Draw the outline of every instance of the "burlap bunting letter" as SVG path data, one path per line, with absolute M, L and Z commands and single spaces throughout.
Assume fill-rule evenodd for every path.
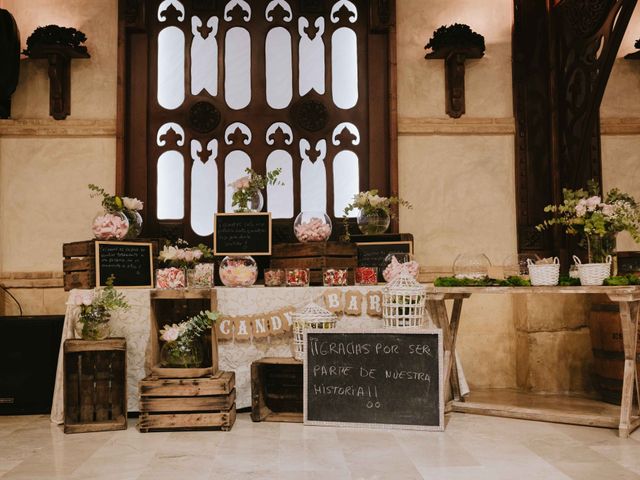
M 260 316 L 256 316 L 253 320 L 253 336 L 256 338 L 264 338 L 269 336 L 268 318 L 265 314 Z
M 283 309 L 281 313 L 281 317 L 284 318 L 283 326 L 283 330 L 286 332 L 290 332 L 292 331 L 293 323 L 292 315 L 295 311 L 295 308 L 291 307 L 290 307 Z
M 236 317 L 234 319 L 234 323 L 235 341 L 247 341 L 251 339 L 253 319 L 252 317 Z
M 348 315 L 361 315 L 362 311 L 362 304 L 363 294 L 356 290 L 350 290 L 346 292 L 345 309 L 345 313 Z
M 382 317 L 382 291 L 372 291 L 366 294 L 367 313 L 369 316 L 376 317 Z
M 332 289 L 325 291 L 323 295 L 326 309 L 333 313 L 343 312 L 344 308 L 344 301 L 342 291 L 338 289 Z
M 216 323 L 216 331 L 218 339 L 233 339 L 233 319 L 230 317 L 220 317 Z
M 278 335 L 283 334 L 286 321 L 283 317 L 283 312 L 282 310 L 273 312 L 269 315 L 269 329 L 270 335 Z

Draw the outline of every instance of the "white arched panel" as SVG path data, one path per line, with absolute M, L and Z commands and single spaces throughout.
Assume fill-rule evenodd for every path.
M 332 79 L 332 95 L 334 103 L 338 108 L 345 109 L 351 109 L 357 104 L 358 98 L 358 72 L 357 39 L 356 34 L 352 29 L 345 27 L 340 27 L 333 33 L 331 43 Z
M 216 37 L 218 26 L 218 18 L 214 16 L 207 21 L 207 27 L 212 29 L 207 38 L 204 38 L 198 29 L 202 26 L 202 21 L 195 15 L 192 19 L 192 29 L 193 39 L 191 47 L 191 91 L 192 95 L 198 95 L 202 90 L 206 90 L 211 96 L 217 96 L 218 76 L 218 45 Z
M 185 42 L 184 33 L 178 28 L 174 26 L 170 26 L 161 30 L 158 36 L 157 87 L 157 98 L 159 105 L 165 109 L 170 110 L 178 108 L 183 103 L 185 98 L 184 75 L 185 64 L 184 51 Z
M 354 196 L 359 192 L 359 164 L 357 155 L 351 151 L 341 151 L 335 157 L 333 163 L 334 210 L 334 216 L 339 217 L 343 216 L 345 207 L 352 201 Z M 353 217 L 357 216 L 357 210 L 351 212 L 350 216 Z
M 293 95 L 291 34 L 283 27 L 271 28 L 267 35 L 265 43 L 265 63 L 266 85 L 266 96 L 268 105 L 274 109 L 282 109 L 287 107 L 290 103 Z
M 267 186 L 267 210 L 272 213 L 272 218 L 292 218 L 294 214 L 294 210 L 293 205 L 294 201 L 293 184 L 293 164 L 291 155 L 286 150 L 275 150 L 267 157 L 266 168 L 268 172 L 279 168 L 283 169 L 278 179 L 284 184 L 270 185 Z
M 192 159 L 193 161 L 191 173 L 191 226 L 195 233 L 201 236 L 211 235 L 213 233 L 214 225 L 213 221 L 214 215 L 218 210 L 218 197 L 217 193 L 218 183 L 218 169 L 215 161 L 218 151 L 218 147 L 217 140 L 214 139 L 208 143 L 207 148 L 211 153 L 204 164 L 198 155 L 201 151 L 200 141 L 192 140 Z
M 246 170 L 247 168 L 251 168 L 251 160 L 247 153 L 239 150 L 231 151 L 226 157 L 225 160 L 225 212 L 233 212 L 232 202 L 233 188 L 229 185 L 238 179 L 247 175 Z
M 307 159 L 303 159 L 301 169 L 301 211 L 317 211 L 326 212 L 326 171 L 324 161 L 317 161 L 313 163 Z
M 178 220 L 184 218 L 184 160 L 182 154 L 177 151 L 174 150 L 163 153 L 159 158 L 157 164 L 157 218 L 160 220 Z
M 225 99 L 228 106 L 235 110 L 239 110 L 248 106 L 251 100 L 251 38 L 249 33 L 245 28 L 239 27 L 233 27 L 227 31 L 225 38 Z
M 302 17 L 298 19 L 300 39 L 299 44 L 299 95 L 303 96 L 313 89 L 322 96 L 325 92 L 325 48 L 322 36 L 324 32 L 324 18 L 320 17 L 316 19 L 314 25 L 318 30 L 312 40 L 305 30 L 309 27 L 309 23 L 306 18 Z

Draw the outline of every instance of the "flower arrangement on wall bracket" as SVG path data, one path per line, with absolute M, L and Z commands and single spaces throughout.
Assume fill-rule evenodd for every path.
M 441 52 L 448 49 L 462 49 L 477 50 L 483 55 L 485 51 L 485 40 L 483 36 L 473 31 L 468 25 L 455 23 L 449 26 L 442 26 L 435 31 L 432 37 L 425 46 L 425 49 L 432 49 L 433 53 Z
M 640 39 L 637 39 L 634 44 L 634 49 L 635 47 L 637 51 L 628 54 L 623 58 L 630 60 L 640 60 Z
M 245 170 L 246 175 L 231 183 L 230 185 L 234 190 L 232 197 L 232 206 L 235 213 L 257 212 L 261 211 L 263 206 L 263 199 L 261 191 L 269 185 L 283 185 L 285 184 L 277 179 L 283 170 L 281 168 L 277 168 L 268 172 L 265 176 L 259 174 L 250 167 Z
M 54 46 L 67 47 L 75 50 L 79 52 L 87 53 L 87 48 L 81 44 L 87 40 L 86 34 L 74 28 L 58 26 L 59 25 L 48 25 L 43 27 L 38 27 L 28 38 L 26 43 L 28 47 L 22 52 L 29 57 L 38 47 L 49 46 Z
M 602 198 L 598 182 L 591 180 L 588 184 L 587 190 L 581 189 L 575 190 L 563 189 L 563 203 L 559 205 L 549 205 L 544 208 L 544 212 L 551 213 L 553 217 L 536 226 L 537 231 L 541 231 L 556 225 L 565 226 L 565 232 L 570 235 L 577 235 L 581 236 L 580 245 L 587 248 L 589 263 L 599 263 L 604 262 L 607 255 L 614 255 L 616 246 L 616 234 L 626 230 L 636 242 L 640 242 L 640 206 L 632 196 L 622 192 L 616 188 L 611 189 Z
M 465 112 L 465 60 L 470 59 L 478 59 L 484 57 L 485 47 L 485 41 L 483 36 L 473 31 L 468 25 L 458 23 L 448 26 L 440 26 L 435 32 L 424 48 L 433 50 L 425 55 L 426 60 L 445 59 L 445 98 L 446 113 L 453 118 L 460 118 Z
M 405 207 L 411 209 L 412 205 L 407 201 L 395 196 L 385 197 L 379 195 L 379 191 L 375 189 L 356 194 L 353 198 L 352 202 L 345 207 L 343 214 L 343 222 L 345 230 L 342 240 L 349 241 L 350 237 L 348 226 L 348 218 L 350 213 L 355 210 L 360 210 L 357 219 L 358 226 L 362 234 L 377 234 L 384 233 L 389 226 L 391 218 L 395 218 L 395 212 L 391 209 L 395 205 L 400 205 Z

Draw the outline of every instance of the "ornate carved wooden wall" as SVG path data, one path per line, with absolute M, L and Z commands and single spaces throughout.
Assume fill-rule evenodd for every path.
M 146 224 L 151 233 L 169 233 L 195 239 L 211 235 L 213 212 L 231 210 L 229 183 L 244 174 L 244 168 L 250 166 L 260 172 L 283 166 L 285 186 L 268 189 L 267 208 L 287 232 L 295 214 L 301 210 L 325 210 L 332 217 L 339 216 L 348 196 L 361 189 L 378 188 L 385 195 L 396 189 L 389 176 L 391 162 L 389 98 L 389 32 L 394 20 L 395 3 L 387 0 L 123 0 L 120 4 L 124 81 L 123 117 L 123 181 L 120 186 L 127 193 L 146 200 Z
M 525 252 L 553 253 L 567 255 L 566 242 L 558 230 L 541 235 L 533 227 L 541 221 L 543 205 L 561 202 L 561 189 L 585 187 L 589 179 L 601 180 L 599 110 L 608 79 L 621 42 L 637 0 L 560 0 L 549 3 L 545 0 L 514 0 L 515 16 L 513 39 L 513 59 L 514 99 L 517 133 L 516 147 L 517 199 L 519 250 Z

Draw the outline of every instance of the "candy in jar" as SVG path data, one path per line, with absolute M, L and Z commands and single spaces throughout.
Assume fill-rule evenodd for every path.
M 326 268 L 323 272 L 323 286 L 346 286 L 348 283 L 348 269 L 340 269 Z
M 388 256 L 390 261 L 389 263 L 383 272 L 383 277 L 386 282 L 391 282 L 403 269 L 407 270 L 409 274 L 415 278 L 417 278 L 419 271 L 419 263 L 413 260 L 409 254 L 392 254 Z
M 296 218 L 294 222 L 294 232 L 296 237 L 299 241 L 304 243 L 309 242 L 321 242 L 329 240 L 332 230 L 332 226 L 330 218 L 324 212 L 301 212 Z
M 186 288 L 186 283 L 185 273 L 184 269 L 175 267 L 171 267 L 167 268 L 156 269 L 156 288 L 161 289 L 171 289 Z
M 309 269 L 295 268 L 297 269 L 287 269 L 286 274 L 286 282 L 287 286 L 309 286 Z
M 280 269 L 267 269 L 264 273 L 264 282 L 265 286 L 282 286 L 284 283 L 284 271 Z
M 355 271 L 355 280 L 357 285 L 377 285 L 377 267 L 357 267 Z
M 230 287 L 247 287 L 253 285 L 257 279 L 258 273 L 258 268 L 254 259 L 249 256 L 244 256 L 234 257 L 228 256 L 223 259 L 220 266 L 219 273 L 220 278 L 224 285 Z

